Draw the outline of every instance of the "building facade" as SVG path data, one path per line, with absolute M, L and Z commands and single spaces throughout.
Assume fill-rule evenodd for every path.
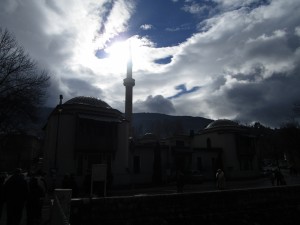
M 260 176 L 259 169 L 257 139 L 252 133 L 250 129 L 229 120 L 216 120 L 208 125 L 204 130 L 196 134 L 192 133 L 188 135 L 174 135 L 171 137 L 163 139 L 159 139 L 153 134 L 146 134 L 141 138 L 132 142 L 130 150 L 130 170 L 132 171 L 131 182 L 136 184 L 141 183 L 155 183 L 159 182 L 164 183 L 176 180 L 176 174 L 180 171 L 188 177 L 187 182 L 193 182 L 201 179 L 206 180 L 211 180 L 215 179 L 216 171 L 220 169 L 224 170 L 227 179 L 233 179 L 254 178 Z
M 258 150 L 256 137 L 252 134 L 250 129 L 230 120 L 216 120 L 208 125 L 203 131 L 193 137 L 192 146 L 195 157 L 196 158 L 203 163 L 203 169 L 202 173 L 206 176 L 214 175 L 218 168 L 223 169 L 227 178 L 235 179 L 242 178 L 258 177 L 259 173 Z
M 59 187 L 62 179 L 65 174 L 74 174 L 79 185 L 83 184 L 86 177 L 90 177 L 93 164 L 107 164 L 107 182 L 112 185 L 117 185 L 128 184 L 129 180 L 128 169 L 128 122 L 118 110 L 112 108 L 106 103 L 98 99 L 90 97 L 76 97 L 64 103 L 57 106 L 50 115 L 47 123 L 45 127 L 46 134 L 43 148 L 44 152 L 44 169 L 49 175 L 50 179 L 54 180 L 55 186 Z

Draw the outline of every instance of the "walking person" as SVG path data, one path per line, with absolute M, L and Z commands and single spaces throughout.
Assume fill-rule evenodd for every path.
M 25 179 L 25 176 L 21 173 L 21 169 L 17 168 L 14 172 L 12 176 L 7 179 L 4 186 L 4 195 L 6 203 L 7 215 L 7 225 L 19 225 L 22 217 L 24 206 L 28 196 L 28 188 L 27 183 Z
M 218 169 L 216 175 L 216 183 L 217 189 L 221 190 L 225 189 L 225 176 L 224 172 L 220 169 Z

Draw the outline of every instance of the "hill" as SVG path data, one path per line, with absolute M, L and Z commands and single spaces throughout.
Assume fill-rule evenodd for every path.
M 205 128 L 205 127 L 214 120 L 207 119 L 202 117 L 180 116 L 173 116 L 164 114 L 154 113 L 133 113 L 133 117 L 134 137 L 140 137 L 147 133 L 152 133 L 156 134 L 160 137 L 166 137 L 170 136 L 174 134 L 189 134 L 192 129 L 195 133 Z M 39 117 L 35 124 L 32 124 L 29 130 L 34 131 L 33 133 L 40 133 L 42 128 L 46 123 L 49 116 L 53 109 L 54 108 L 42 107 L 39 113 Z
M 166 137 L 170 136 L 174 134 L 183 134 L 181 133 L 189 134 L 192 129 L 195 133 L 203 129 L 214 120 L 207 119 L 202 117 L 180 116 L 174 116 L 156 113 L 133 113 L 133 120 L 134 134 L 136 137 L 140 137 L 146 133 L 152 133 L 156 134 L 161 137 Z

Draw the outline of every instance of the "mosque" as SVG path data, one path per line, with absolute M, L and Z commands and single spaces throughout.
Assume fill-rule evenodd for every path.
M 132 94 L 135 81 L 132 77 L 132 63 L 130 59 L 127 65 L 127 75 L 124 80 L 125 92 L 125 114 L 111 107 L 102 100 L 91 97 L 78 96 L 63 103 L 60 96 L 60 102 L 49 116 L 45 129 L 45 138 L 43 147 L 44 159 L 44 168 L 54 186 L 59 187 L 65 174 L 73 174 L 78 184 L 83 184 L 86 177 L 91 176 L 93 165 L 106 165 L 105 178 L 108 185 L 113 186 L 122 186 L 131 184 L 162 183 L 171 181 L 179 170 L 186 172 L 201 174 L 204 179 L 214 179 L 215 172 L 219 167 L 224 170 L 227 177 L 233 178 L 257 177 L 259 173 L 258 152 L 255 139 L 247 129 L 232 121 L 226 120 L 217 120 L 208 125 L 201 133 L 190 135 L 179 135 L 164 139 L 159 139 L 153 134 L 147 134 L 139 140 L 132 140 Z
M 46 133 L 43 150 L 44 154 L 44 170 L 48 172 L 50 178 L 56 187 L 60 185 L 61 181 L 65 174 L 73 174 L 78 182 L 82 183 L 87 176 L 91 176 L 93 165 L 105 165 L 105 179 L 108 185 L 128 185 L 130 181 L 129 170 L 129 154 L 128 150 L 129 144 L 129 140 L 132 130 L 131 126 L 132 110 L 132 91 L 135 81 L 132 77 L 132 63 L 129 59 L 127 66 L 127 76 L 124 80 L 124 85 L 126 89 L 125 110 L 125 115 L 119 111 L 111 107 L 102 100 L 91 97 L 79 96 L 62 103 L 63 96 L 60 96 L 60 104 L 53 110 L 48 119 L 45 129 Z

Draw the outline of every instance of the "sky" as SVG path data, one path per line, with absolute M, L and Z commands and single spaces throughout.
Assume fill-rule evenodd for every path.
M 37 61 L 39 67 L 48 70 L 51 75 L 51 84 L 48 89 L 46 105 L 52 108 L 59 103 L 59 94 L 63 95 L 65 101 L 77 96 L 89 96 L 101 99 L 112 107 L 124 112 L 125 108 L 125 88 L 122 81 L 126 76 L 126 64 L 131 51 L 133 66 L 133 76 L 136 84 L 133 89 L 133 112 L 152 112 L 173 115 L 199 116 L 211 119 L 231 119 L 247 125 L 257 121 L 267 126 L 276 127 L 294 118 L 293 106 L 300 103 L 300 0 L 72 0 L 0 0 L 0 28 L 9 30 L 33 59 Z

